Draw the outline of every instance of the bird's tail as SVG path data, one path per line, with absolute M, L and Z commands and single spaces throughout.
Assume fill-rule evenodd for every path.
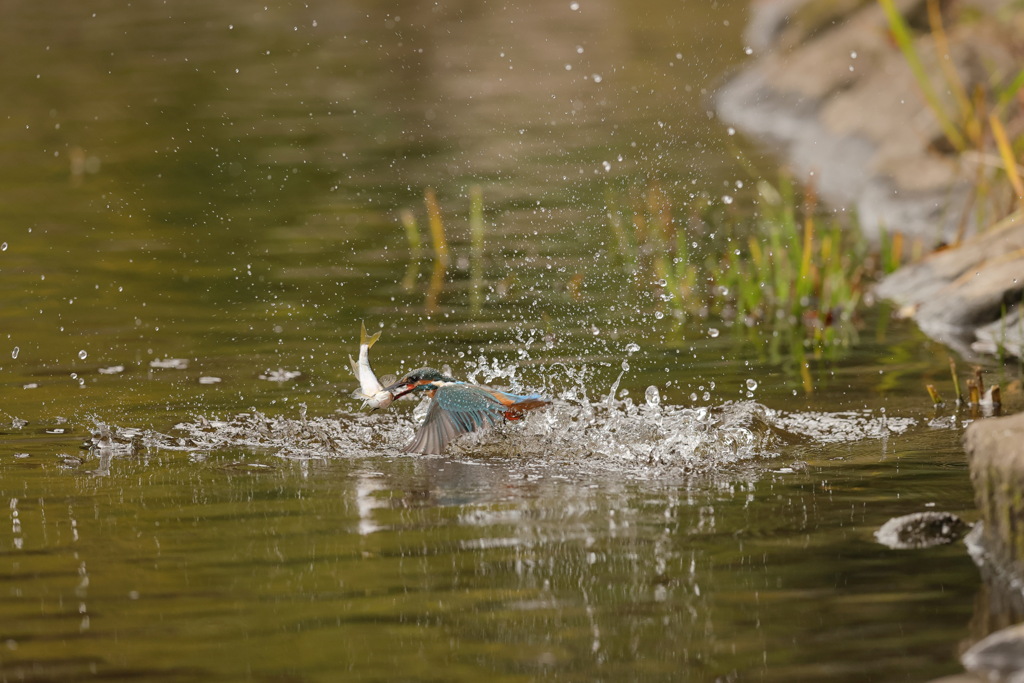
M 504 418 L 511 420 L 517 420 L 522 418 L 525 412 L 549 405 L 550 401 L 546 400 L 539 395 L 534 394 L 527 396 L 508 395 L 516 400 L 505 407 Z

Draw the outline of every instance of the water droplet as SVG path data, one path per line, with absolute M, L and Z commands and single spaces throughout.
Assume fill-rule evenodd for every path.
M 661 311 L 656 311 L 654 315 L 656 319 L 660 320 L 663 319 L 664 315 L 665 314 Z
M 7 251 L 8 247 L 8 243 L 7 242 L 3 242 L 0 246 L 0 251 Z
M 720 332 L 717 328 L 709 328 L 708 333 L 711 338 L 716 338 L 719 336 Z
M 733 136 L 737 133 L 735 128 L 731 126 L 727 128 L 727 133 L 729 136 Z
M 603 79 L 603 77 L 599 74 L 593 74 L 592 76 L 592 80 L 596 83 L 601 83 Z
M 746 383 L 746 388 L 750 391 L 755 391 L 758 387 L 758 382 L 752 379 L 747 379 L 745 385 Z
M 611 163 L 608 161 L 603 161 L 602 163 L 603 169 L 607 172 L 611 171 L 612 167 Z
M 851 51 L 850 55 L 851 59 L 855 59 L 858 57 L 858 53 L 855 51 Z
M 645 392 L 645 399 L 648 405 L 653 407 L 660 405 L 661 398 L 660 393 L 657 387 L 652 385 L 647 388 Z
M 78 353 L 78 357 L 83 360 L 85 360 L 86 359 L 88 355 L 86 351 L 81 349 Z
M 627 371 L 631 368 L 628 362 L 629 361 L 623 360 L 621 364 L 622 369 L 623 371 Z
M 571 2 L 569 6 L 572 11 L 578 11 L 580 7 L 579 3 L 577 2 Z
M 17 359 L 20 352 L 20 347 L 16 346 L 15 346 L 12 351 L 11 355 L 12 359 Z
M 724 195 L 722 198 L 722 202 L 728 205 L 733 203 L 733 197 L 729 195 Z
M 753 49 L 753 48 L 749 47 L 745 47 L 743 51 L 747 55 L 752 55 L 754 50 Z
M 634 342 L 630 342 L 625 348 L 628 354 L 632 355 L 634 353 L 640 350 L 640 346 Z

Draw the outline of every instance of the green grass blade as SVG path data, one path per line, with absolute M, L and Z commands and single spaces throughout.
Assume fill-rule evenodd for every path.
M 878 0 L 886 16 L 892 33 L 928 104 L 933 111 L 945 135 L 955 149 L 962 152 L 967 146 L 965 138 L 947 114 L 942 102 L 933 87 L 915 46 L 913 37 L 909 26 L 897 9 L 893 0 Z

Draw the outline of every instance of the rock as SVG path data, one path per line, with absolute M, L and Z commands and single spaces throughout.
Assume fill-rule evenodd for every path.
M 942 129 L 930 114 L 903 56 L 889 41 L 886 17 L 877 3 L 843 3 L 850 12 L 844 16 L 832 14 L 835 3 L 808 2 L 799 10 L 790 10 L 789 21 L 799 28 L 774 30 L 779 39 L 774 48 L 720 89 L 715 100 L 720 117 L 746 132 L 782 143 L 790 160 L 801 174 L 814 173 L 814 183 L 823 197 L 835 205 L 854 204 L 864 231 L 876 235 L 892 227 L 930 243 L 952 239 L 958 230 L 963 205 L 968 196 L 968 180 L 959 178 L 955 158 L 934 152 L 932 141 L 942 138 Z M 794 17 L 826 13 L 803 28 Z M 758 12 L 771 11 L 772 3 L 754 4 L 755 23 Z M 924 3 L 917 0 L 899 2 L 905 11 Z M 931 48 L 922 40 L 923 52 Z M 780 21 L 776 16 L 765 24 Z
M 975 341 L 971 345 L 972 350 L 981 354 L 997 355 L 1001 352 L 1020 358 L 1024 357 L 1024 317 L 1019 304 L 1013 309 L 998 319 L 986 325 L 979 327 L 974 330 Z
M 922 247 L 961 242 L 965 236 L 986 228 L 1014 205 L 1014 195 L 988 148 L 955 151 L 903 55 L 891 40 L 888 22 L 880 4 L 863 0 L 762 0 L 754 3 L 746 37 L 757 58 L 718 91 L 715 102 L 721 118 L 748 133 L 781 143 L 793 166 L 833 205 L 854 205 L 862 228 L 870 237 L 897 230 Z M 981 353 L 1024 354 L 1024 324 L 1017 309 L 1024 294 L 1024 219 L 990 230 L 954 250 L 940 252 L 919 265 L 903 269 L 883 283 L 877 292 L 902 304 L 927 334 L 969 356 Z M 952 119 L 963 120 L 942 63 L 952 64 L 966 91 L 998 92 L 1018 71 L 1024 12 L 1014 10 L 1009 0 L 977 0 L 945 13 L 948 55 L 937 51 L 924 0 L 895 0 L 897 8 L 919 32 L 913 44 L 944 111 Z M 1005 109 L 1006 127 L 1015 137 L 1024 127 L 1020 105 Z
M 983 599 L 978 601 L 983 616 L 973 619 L 989 629 L 1019 620 L 1024 612 L 1020 587 L 1024 571 L 1024 413 L 1007 417 L 976 420 L 967 429 L 964 437 L 976 503 L 983 518 L 967 538 L 968 547 L 984 578 Z M 961 660 L 966 669 L 989 680 L 1024 681 L 1024 623 L 992 632 L 965 651 Z
M 957 248 L 936 252 L 917 263 L 905 266 L 884 280 L 876 289 L 877 296 L 894 300 L 904 307 L 904 313 L 913 317 L 926 334 L 969 355 L 972 351 L 994 353 L 1001 347 L 1011 355 L 1021 356 L 1024 348 L 1024 327 L 1020 319 L 1020 305 L 1024 290 L 1024 214 L 965 242 Z
M 875 534 L 876 539 L 882 544 L 894 549 L 903 549 L 924 548 L 950 543 L 962 537 L 969 527 L 965 522 L 956 515 L 948 512 L 926 511 L 893 518 L 886 522 Z
M 1002 629 L 991 634 L 968 649 L 961 657 L 962 664 L 970 671 L 986 674 L 991 680 L 995 677 L 1012 681 L 1024 681 L 1024 624 L 1017 625 Z
M 968 455 L 971 480 L 975 493 L 975 500 L 983 521 L 983 543 L 998 563 L 1020 576 L 1024 576 L 1024 484 L 1024 413 L 1007 417 L 983 419 L 973 422 L 965 431 L 965 447 Z

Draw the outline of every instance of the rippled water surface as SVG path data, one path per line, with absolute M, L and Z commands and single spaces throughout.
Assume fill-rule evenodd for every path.
M 935 419 L 922 386 L 948 381 L 946 352 L 878 309 L 869 310 L 849 344 L 815 359 L 779 333 L 696 317 L 678 319 L 654 287 L 623 275 L 606 216 L 608 196 L 662 186 L 684 217 L 706 209 L 724 221 L 748 222 L 753 201 L 741 143 L 709 115 L 708 95 L 743 55 L 744 2 L 585 1 L 547 3 L 13 3 L 1 25 L 0 164 L 0 493 L 0 680 L 446 680 L 850 680 L 921 680 L 958 670 L 957 652 L 987 629 L 977 570 L 960 543 L 913 551 L 889 550 L 872 535 L 890 517 L 932 509 L 974 518 L 958 419 Z M 375 414 L 357 410 L 347 356 L 357 352 L 359 321 L 383 332 L 373 362 L 382 375 L 430 363 L 477 381 L 543 392 L 554 404 L 518 423 L 456 442 L 444 457 L 402 455 L 423 408 L 408 400 Z M 425 228 L 424 190 L 436 188 L 453 254 L 442 287 L 431 289 L 431 264 L 410 254 L 398 212 L 409 208 Z M 470 247 L 469 193 L 475 185 L 483 192 L 485 233 L 482 248 Z

